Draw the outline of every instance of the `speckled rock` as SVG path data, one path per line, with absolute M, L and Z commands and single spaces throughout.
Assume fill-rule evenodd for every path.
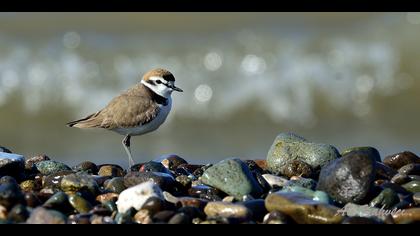
M 30 158 L 25 161 L 25 170 L 32 171 L 34 167 L 35 169 L 35 164 L 43 161 L 47 161 L 51 159 L 47 156 L 48 155 L 43 154 L 41 155 L 34 156 Z
M 310 167 L 316 171 L 331 161 L 337 159 L 340 155 L 337 149 L 331 145 L 325 144 L 311 143 L 296 135 L 288 133 L 283 133 L 277 136 L 268 153 L 267 158 L 267 164 L 269 171 L 275 174 L 284 174 L 289 164 L 297 160 L 309 164 Z
M 418 180 L 414 181 L 411 181 L 401 186 L 404 188 L 408 191 L 414 193 L 420 192 L 420 181 L 416 181 Z
M 42 181 L 42 186 L 45 188 L 58 189 L 61 187 L 61 183 L 62 179 L 66 176 L 74 173 L 74 171 L 68 170 L 63 170 L 65 171 L 60 171 L 49 175 L 44 177 Z
M 45 175 L 49 175 L 62 171 L 67 170 L 71 170 L 71 168 L 64 164 L 56 161 L 48 160 L 46 161 L 37 162 L 35 165 L 36 169 L 42 174 Z
M 383 161 L 384 164 L 389 166 L 397 170 L 398 169 L 405 165 L 413 163 L 415 163 L 419 164 L 420 162 L 420 157 L 413 153 L 408 151 L 406 151 L 398 153 L 385 157 Z
M 88 192 L 95 196 L 99 193 L 99 187 L 97 183 L 94 178 L 90 175 L 89 175 L 82 173 L 76 173 L 74 174 L 66 175 L 61 181 L 61 190 L 68 192 L 86 191 Z
M 119 212 L 123 213 L 127 211 L 132 207 L 138 211 L 148 199 L 153 196 L 163 199 L 162 191 L 158 185 L 151 181 L 148 181 L 129 188 L 120 193 L 119 198 L 117 202 L 118 210 Z
M 123 177 L 125 174 L 124 169 L 121 167 L 117 165 L 109 164 L 105 164 L 107 165 L 100 165 L 99 168 L 98 175 L 103 176 L 119 177 Z
M 238 199 L 242 199 L 243 195 L 251 195 L 255 197 L 259 197 L 262 193 L 262 190 L 258 183 L 253 176 L 246 164 L 242 161 L 238 159 L 234 158 L 232 159 L 227 159 L 220 162 L 207 169 L 203 174 L 201 178 L 202 182 L 208 185 L 219 189 L 233 196 Z
M 120 193 L 126 189 L 125 185 L 124 184 L 124 178 L 122 177 L 115 177 L 106 182 L 105 183 L 104 188 L 105 186 L 105 190 L 110 191 L 108 192 Z
M 343 216 L 335 214 L 339 208 L 328 204 L 321 203 L 317 201 L 314 201 L 306 197 L 302 193 L 292 192 L 277 192 L 275 193 L 269 194 L 265 200 L 265 206 L 268 211 L 278 211 L 283 213 L 291 217 L 295 222 L 305 224 L 330 224 L 339 223 L 343 220 Z
M 389 188 L 386 188 L 376 197 L 369 203 L 369 206 L 374 207 L 388 209 L 392 208 L 393 206 L 399 202 L 399 198 L 397 193 L 393 190 Z
M 67 217 L 63 214 L 58 211 L 52 210 L 48 210 L 42 207 L 36 207 L 32 212 L 30 216 L 27 220 L 26 223 L 31 224 L 65 224 L 67 221 Z
M 3 152 L 0 152 L 0 176 L 10 175 L 11 176 L 18 176 L 24 169 L 24 157 L 21 155 Z
M 85 172 L 89 174 L 97 174 L 99 169 L 95 163 L 89 161 L 85 161 L 78 164 L 72 168 L 75 172 Z
M 209 217 L 217 218 L 219 217 L 228 218 L 232 218 L 245 221 L 246 220 L 250 219 L 252 215 L 252 213 L 248 208 L 244 206 L 239 204 L 222 202 L 218 201 L 220 202 L 209 202 L 204 209 L 205 214 Z
M 372 157 L 361 155 L 357 152 L 350 152 L 350 153 L 334 161 L 322 168 L 319 178 L 317 189 L 327 192 L 329 196 L 339 203 L 344 204 L 349 202 L 356 203 L 362 203 L 368 195 L 369 191 L 373 185 L 376 172 L 376 162 Z
M 375 161 L 380 162 L 382 161 L 381 158 L 379 151 L 375 148 L 373 147 L 366 146 L 362 147 L 354 147 L 346 149 L 341 152 L 342 157 L 343 156 L 351 152 L 360 152 L 372 157 Z

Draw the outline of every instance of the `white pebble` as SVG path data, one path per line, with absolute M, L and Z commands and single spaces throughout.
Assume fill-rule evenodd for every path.
M 163 199 L 162 191 L 159 186 L 151 181 L 148 181 L 129 188 L 120 193 L 117 203 L 118 212 L 123 213 L 130 209 L 132 207 L 136 209 L 136 210 L 140 210 L 144 203 L 151 197 L 157 197 Z

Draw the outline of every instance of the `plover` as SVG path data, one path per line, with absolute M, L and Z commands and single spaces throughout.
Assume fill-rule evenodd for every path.
M 111 100 L 106 107 L 99 111 L 84 118 L 67 123 L 67 126 L 81 128 L 101 128 L 114 131 L 125 136 L 122 142 L 129 159 L 129 167 L 135 164 L 131 154 L 130 145 L 131 136 L 143 135 L 157 129 L 166 119 L 172 107 L 172 100 L 171 95 L 173 91 L 183 92 L 183 90 L 175 86 L 175 79 L 172 73 L 167 70 L 158 68 L 151 70 L 145 74 L 140 82 Z

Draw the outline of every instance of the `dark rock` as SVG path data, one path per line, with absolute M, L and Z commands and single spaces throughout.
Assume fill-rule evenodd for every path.
M 264 217 L 263 224 L 287 224 L 292 223 L 289 217 L 285 214 L 281 212 L 277 211 L 274 211 L 270 212 Z
M 90 219 L 92 216 L 92 214 L 78 214 L 74 215 L 70 215 L 68 218 L 68 224 L 90 224 Z
M 413 197 L 412 197 L 415 204 L 418 206 L 420 205 L 420 192 L 418 193 L 413 194 Z
M 124 178 L 122 177 L 115 177 L 110 180 L 106 182 L 105 183 L 105 190 L 110 191 L 108 192 L 120 193 L 126 189 L 126 188 L 124 184 Z
M 72 168 L 75 172 L 85 172 L 89 174 L 97 174 L 99 169 L 95 163 L 89 161 L 85 161 L 81 163 L 80 163 Z
M 29 213 L 25 206 L 21 204 L 17 204 L 11 209 L 8 215 L 8 220 L 11 221 L 15 223 L 22 223 L 26 221 L 29 216 Z
M 0 184 L 0 205 L 3 205 L 6 209 L 10 209 L 16 204 L 23 204 L 25 203 L 24 196 L 20 189 L 19 185 L 15 183 L 3 183 L 5 184 Z
M 243 196 L 248 194 L 254 197 L 258 197 L 262 194 L 262 190 L 258 183 L 245 163 L 238 159 L 234 158 L 235 159 L 227 159 L 220 162 L 216 164 L 209 168 L 203 173 L 201 181 L 205 184 L 212 186 L 221 190 L 233 196 L 238 199 L 242 199 Z
M 383 189 L 389 188 L 391 189 L 397 193 L 399 193 L 405 195 L 410 194 L 410 192 L 406 190 L 406 189 L 399 185 L 394 183 L 389 182 L 385 182 L 380 185 L 380 187 Z
M 20 174 L 23 173 L 24 169 L 24 157 L 21 155 L 3 152 L 0 152 L 0 177 L 3 176 L 11 176 L 19 178 L 21 178 Z
M 395 170 L 384 164 L 380 162 L 376 162 L 376 179 L 382 179 L 391 180 L 398 172 Z
M 193 187 L 192 187 L 188 190 L 188 194 L 192 197 L 198 197 L 196 198 L 206 199 L 212 201 L 221 201 L 226 195 L 226 193 L 224 193 L 221 191 L 215 188 L 209 186 L 203 185 L 198 185 Z
M 408 151 L 403 151 L 405 152 L 398 153 L 385 157 L 383 161 L 384 164 L 389 166 L 392 168 L 397 170 L 398 169 L 405 165 L 415 163 L 419 164 L 420 162 L 420 157 L 419 157 L 413 153 Z
M 182 158 L 177 155 L 173 154 L 172 154 L 162 157 L 163 159 L 161 162 L 165 168 L 169 169 L 170 170 L 175 171 L 180 165 L 184 164 L 188 164 L 188 162 Z
M 124 176 L 124 183 L 127 188 L 133 186 L 143 183 L 149 180 L 151 180 L 156 184 L 163 190 L 170 191 L 173 187 L 175 183 L 175 180 L 171 175 L 163 173 L 155 172 L 129 172 L 128 174 Z
M 415 164 L 411 163 L 403 166 L 399 169 L 398 168 L 398 172 L 401 174 L 410 175 L 420 175 L 420 164 Z
M 172 216 L 168 222 L 168 224 L 191 224 L 192 219 L 187 215 L 183 213 L 178 213 L 173 216 Z
M 32 212 L 30 216 L 27 220 L 26 223 L 31 224 L 65 224 L 67 221 L 67 217 L 63 214 L 58 211 L 52 210 L 48 210 L 44 208 L 40 207 L 36 207 Z
M 359 155 L 359 152 L 350 152 L 350 153 L 334 161 L 322 168 L 319 178 L 317 189 L 327 192 L 333 199 L 341 204 L 344 204 L 349 202 L 356 203 L 360 203 L 366 201 L 366 198 L 373 184 L 376 171 L 376 162 L 371 156 Z
M 76 173 L 74 174 L 66 175 L 61 181 L 61 189 L 65 192 L 77 192 L 86 191 L 90 193 L 94 196 L 96 196 L 100 191 L 99 192 L 99 187 L 96 182 L 94 178 L 92 176 L 82 173 Z
M 374 207 L 387 209 L 391 209 L 392 207 L 393 206 L 399 202 L 399 198 L 396 192 L 389 188 L 386 188 L 375 198 L 369 203 L 369 206 Z
M 381 222 L 377 220 L 365 217 L 348 217 L 341 223 L 344 224 L 381 224 Z
M 139 171 L 142 172 L 158 172 L 165 173 L 169 174 L 169 173 L 162 163 L 153 161 L 150 161 L 143 164 Z
M 71 170 L 71 168 L 66 165 L 62 163 L 50 160 L 45 161 L 37 162 L 35 165 L 36 168 L 41 174 L 46 175 L 50 175 L 58 172 L 67 170 Z
M 12 153 L 13 152 L 9 149 L 5 147 L 1 146 L 0 147 L 0 152 L 8 153 Z
M 31 171 L 35 168 L 35 164 L 43 161 L 47 161 L 51 159 L 46 155 L 42 154 L 44 155 L 38 155 L 30 158 L 25 161 L 25 170 L 30 171 Z
M 380 162 L 382 161 L 380 155 L 379 151 L 376 148 L 372 147 L 366 146 L 364 147 L 355 147 L 346 149 L 340 154 L 343 156 L 351 152 L 359 152 L 364 153 L 364 154 L 372 157 L 375 161 Z
M 53 209 L 63 212 L 69 212 L 72 208 L 72 207 L 69 202 L 67 194 L 64 194 L 66 193 L 60 191 L 51 196 L 43 205 L 44 208 Z
M 105 164 L 107 165 L 100 165 L 99 168 L 98 175 L 101 176 L 122 177 L 125 175 L 125 172 L 123 168 L 117 165 L 109 164 Z
M 62 179 L 66 176 L 74 173 L 74 171 L 69 170 L 65 170 L 63 171 L 59 171 L 53 174 L 51 174 L 45 177 L 42 182 L 42 186 L 45 188 L 58 189 L 60 189 Z
M 401 185 L 410 181 L 411 180 L 409 176 L 404 174 L 397 173 L 397 174 L 392 177 L 391 182 L 391 183 L 395 183 L 396 184 Z
M 153 197 L 153 196 L 149 198 L 145 201 L 145 202 L 141 208 L 141 209 L 149 211 L 151 215 L 153 215 L 160 211 L 164 210 L 165 208 L 165 204 L 163 200 L 158 197 Z
M 27 206 L 33 208 L 34 208 L 42 204 L 42 203 L 38 197 L 32 192 L 28 192 L 24 193 L 24 198 Z
M 124 212 L 125 213 L 118 212 L 115 217 L 115 222 L 118 224 L 131 224 L 135 223 L 133 219 L 134 214 L 135 216 L 136 210 L 133 208 L 131 208 L 131 209 Z
M 310 178 L 314 174 L 310 165 L 302 161 L 298 160 L 293 160 L 289 162 L 288 162 L 283 169 L 283 170 L 282 174 L 290 178 L 290 177 L 295 176 L 299 176 L 307 178 Z
M 164 211 L 156 212 L 158 213 L 154 214 L 152 218 L 153 222 L 158 223 L 167 223 L 176 213 L 175 211 L 165 210 Z
M 246 201 L 241 203 L 239 203 L 243 205 L 247 208 L 248 208 L 251 213 L 251 219 L 258 222 L 262 222 L 264 217 L 268 212 L 266 208 L 265 207 L 265 203 L 264 199 L 256 199 L 254 200 Z

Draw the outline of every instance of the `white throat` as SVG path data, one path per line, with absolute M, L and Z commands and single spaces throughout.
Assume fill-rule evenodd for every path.
M 162 84 L 160 84 L 152 85 L 147 83 L 143 80 L 141 80 L 141 82 L 142 84 L 150 89 L 157 94 L 161 96 L 166 98 L 170 98 L 172 93 L 172 89 L 171 89 L 166 86 Z

